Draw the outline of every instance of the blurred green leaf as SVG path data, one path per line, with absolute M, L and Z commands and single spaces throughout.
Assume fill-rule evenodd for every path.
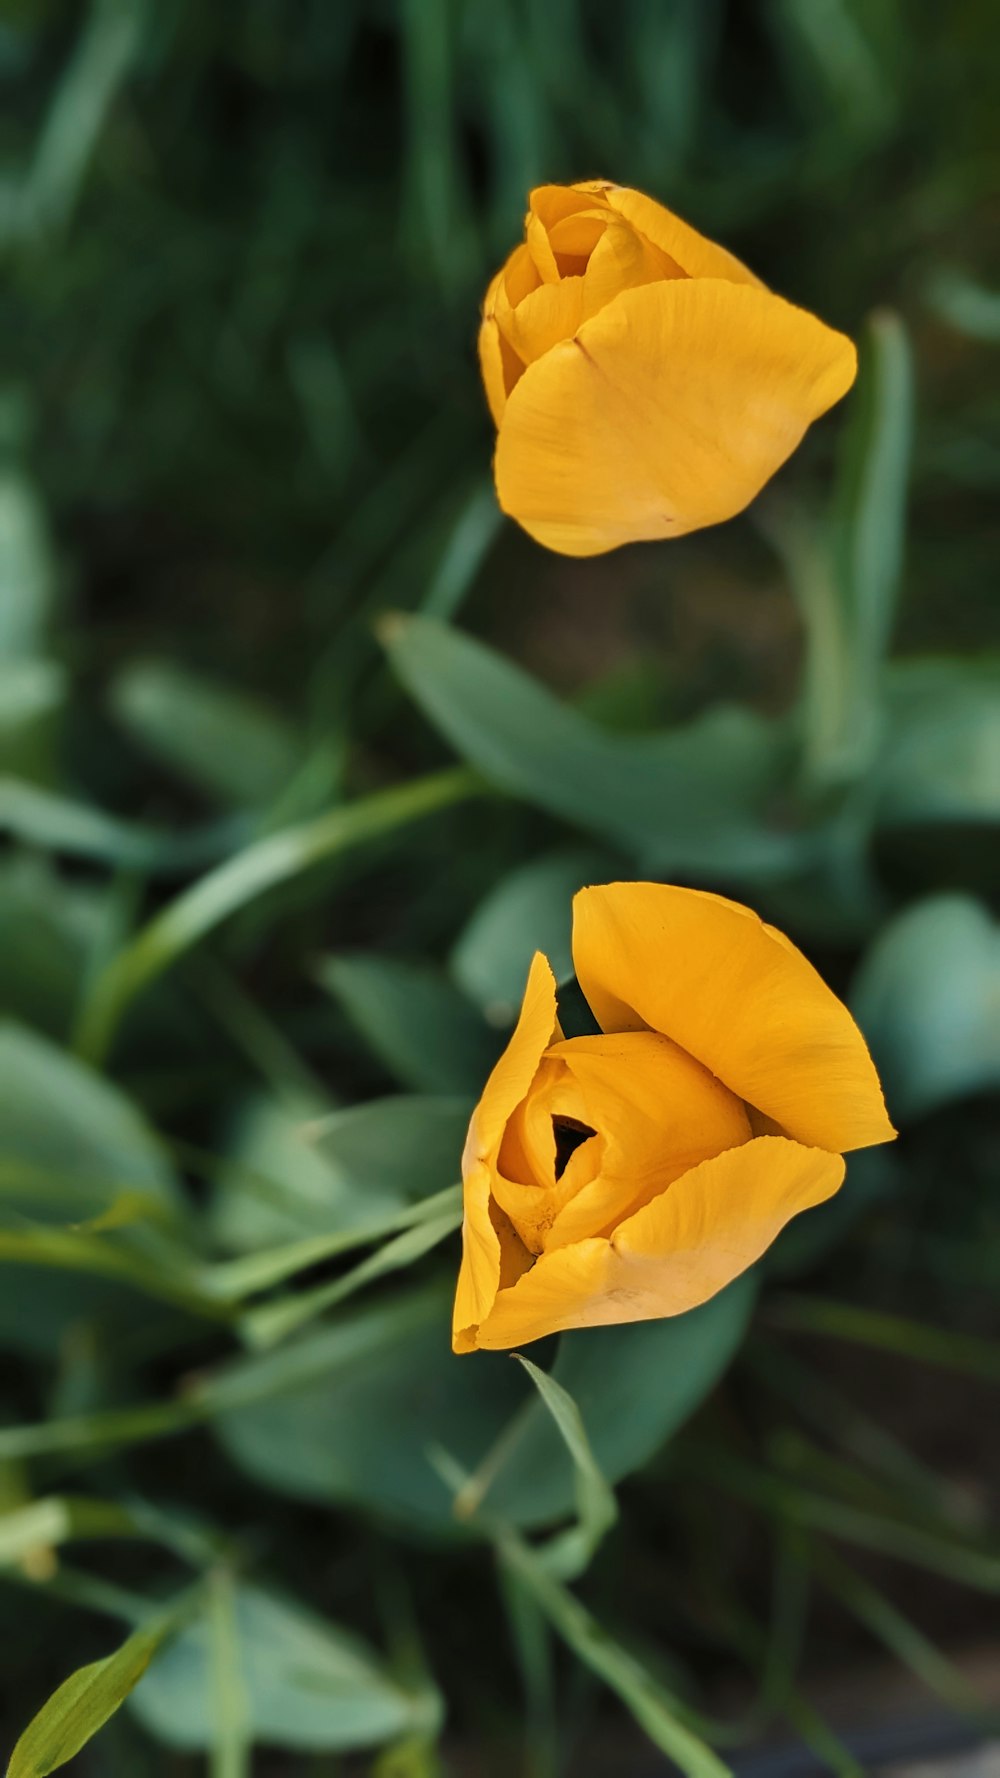
M 457 1178 L 471 1105 L 467 1099 L 399 1094 L 317 1117 L 304 1102 L 298 1111 L 265 1099 L 252 1101 L 238 1116 L 231 1153 L 240 1166 L 223 1171 L 213 1210 L 213 1225 L 222 1244 L 243 1252 L 305 1235 L 361 1229 L 444 1187 Z
M 404 1690 L 362 1642 L 292 1601 L 244 1583 L 236 1586 L 233 1604 L 238 1655 L 235 1675 L 246 1703 L 247 1730 L 253 1739 L 300 1751 L 334 1752 L 374 1747 L 398 1737 L 434 1726 L 440 1706 L 432 1690 Z M 202 1618 L 176 1637 L 131 1699 L 131 1707 L 147 1729 L 171 1747 L 194 1752 L 211 1748 L 215 1731 L 210 1625 Z
M 51 774 L 54 756 L 54 720 L 62 705 L 65 693 L 65 676 L 55 663 L 40 659 L 5 660 L 0 656 L 0 777 L 7 775 L 44 782 Z
M 470 1467 L 492 1443 L 523 1397 L 523 1380 L 505 1358 L 483 1353 L 471 1362 L 450 1352 L 450 1286 L 406 1291 L 362 1307 L 267 1354 L 241 1360 L 206 1381 L 200 1398 L 229 1454 L 254 1478 L 286 1495 L 327 1504 L 346 1501 L 384 1517 L 438 1531 L 454 1529 L 451 1497 L 426 1455 L 433 1443 L 456 1451 Z M 568 1461 L 560 1450 L 564 1469 L 559 1503 L 565 1511 L 574 1499 Z
M 877 821 L 886 827 L 915 823 L 1000 822 L 1000 664 L 989 655 L 980 660 L 927 659 L 894 663 L 887 677 L 887 731 L 870 787 Z
M 42 858 L 14 853 L 0 862 L 0 929 L 4 936 L 0 951 L 0 1003 L 10 1015 L 64 1041 L 68 1035 L 87 960 L 103 929 L 104 895 L 99 886 L 63 880 Z
M 219 924 L 274 886 L 295 879 L 319 863 L 473 794 L 477 787 L 466 773 L 445 771 L 365 798 L 299 825 L 266 835 L 204 876 L 154 916 L 97 978 L 82 1012 L 78 1034 L 80 1051 L 90 1057 L 102 1057 L 132 999 Z
M 883 715 L 883 668 L 900 586 L 913 421 L 913 392 L 910 350 L 903 323 L 890 312 L 875 312 L 868 321 L 861 348 L 859 375 L 827 529 L 821 532 L 773 495 L 760 509 L 762 524 L 785 560 L 805 624 L 807 643 L 802 703 L 807 771 L 817 784 L 861 778 L 869 768 L 880 744 Z
M 907 1120 L 963 1096 L 1000 1084 L 1000 932 L 982 906 L 965 896 L 943 895 L 915 904 L 889 922 L 865 958 L 854 985 L 850 1002 L 880 1069 L 891 1114 Z
M 377 1057 L 401 1084 L 427 1093 L 478 1093 L 496 1058 L 499 1045 L 479 1013 L 440 970 L 429 964 L 408 962 L 374 953 L 324 958 L 317 967 L 317 979 L 337 999 L 353 1025 Z
M 146 10 L 144 0 L 91 0 L 89 15 L 72 56 L 55 91 L 41 135 L 25 193 L 25 214 L 29 229 L 51 227 L 65 222 L 74 204 L 110 108 L 137 52 Z
M 29 845 L 139 871 L 175 873 L 212 863 L 242 837 L 243 828 L 230 821 L 213 823 L 184 835 L 158 831 L 140 823 L 123 820 L 76 800 L 6 776 L 0 778 L 0 835 L 16 837 Z
M 354 1312 L 269 1354 L 242 1360 L 206 1381 L 199 1405 L 213 1416 L 225 1447 L 251 1474 L 283 1493 L 324 1502 L 348 1500 L 393 1519 L 454 1531 L 449 1494 L 428 1458 L 430 1448 L 443 1448 L 473 1473 L 482 1465 L 489 1474 L 488 1508 L 512 1523 L 550 1524 L 572 1512 L 575 1496 L 573 1465 L 542 1402 L 525 1403 L 516 1370 L 503 1356 L 483 1352 L 459 1358 L 449 1351 L 449 1292 L 430 1286 Z M 551 1375 L 571 1395 L 584 1419 L 595 1460 L 611 1484 L 638 1467 L 679 1427 L 716 1382 L 743 1338 L 755 1290 L 748 1276 L 691 1314 L 672 1320 L 581 1331 L 562 1341 Z
M 274 1247 L 254 1250 L 241 1258 L 208 1266 L 200 1274 L 202 1287 L 221 1301 L 237 1302 L 258 1294 L 309 1268 L 425 1224 L 439 1224 L 449 1220 L 454 1229 L 460 1220 L 462 1187 L 457 1184 L 373 1220 L 326 1235 L 310 1236 Z
M 0 470 L 0 662 L 39 658 L 46 650 L 54 597 L 55 574 L 45 513 L 31 483 L 17 469 Z
M 238 1595 L 231 1572 L 219 1569 L 211 1577 L 207 1618 L 209 1631 L 213 1729 L 210 1766 L 211 1778 L 247 1778 L 252 1762 L 252 1734 L 249 1715 L 249 1703 L 241 1671 L 242 1654 L 237 1613 Z
M 957 267 L 942 267 L 929 280 L 926 295 L 930 307 L 951 326 L 971 339 L 991 344 L 1000 343 L 1000 292 L 986 286 L 973 276 Z
M 179 1186 L 166 1154 L 136 1108 L 110 1083 L 42 1037 L 10 1022 L 0 1025 L 0 1143 L 5 1158 L 59 1177 L 65 1184 L 68 1204 L 75 1206 L 80 1220 L 102 1214 L 123 1190 L 147 1193 L 156 1203 L 180 1204 Z
M 540 1555 L 514 1535 L 508 1532 L 499 1536 L 498 1549 L 502 1559 L 513 1571 L 571 1650 L 619 1697 L 656 1747 L 667 1754 L 686 1778 L 733 1778 L 730 1770 L 706 1744 L 685 1725 L 683 1707 L 657 1681 L 652 1674 L 599 1623 L 587 1609 L 548 1572 Z
M 292 730 L 270 711 L 242 693 L 206 680 L 168 662 L 136 662 L 121 672 L 111 687 L 111 707 L 119 722 L 142 747 L 183 779 L 224 804 L 259 806 L 273 801 L 287 785 L 297 764 L 300 749 Z
M 424 1216 L 386 1241 L 351 1269 L 326 1283 L 249 1309 L 241 1318 L 240 1329 L 248 1344 L 260 1348 L 270 1347 L 327 1311 L 339 1305 L 358 1290 L 395 1271 L 408 1268 L 461 1227 L 463 1214 L 460 1191 L 456 1186 L 453 1193 L 440 1194 L 450 1200 L 436 1216 Z
M 4 1193 L 5 1206 L 39 1221 L 86 1221 L 107 1212 L 123 1192 L 143 1194 L 152 1206 L 175 1210 L 182 1202 L 174 1170 L 140 1114 L 116 1088 L 39 1035 L 9 1022 L 0 1026 L 0 1154 L 7 1169 L 15 1169 L 24 1186 Z M 74 1320 L 122 1311 L 108 1282 L 59 1269 L 67 1257 L 84 1266 L 89 1245 L 99 1242 L 94 1258 L 99 1271 L 129 1265 L 100 1245 L 100 1237 L 70 1236 L 55 1228 L 21 1235 L 21 1241 L 34 1246 L 41 1269 L 4 1266 L 0 1305 L 0 1345 L 55 1350 Z M 43 1262 L 47 1242 L 60 1251 L 50 1253 L 48 1267 Z
M 803 838 L 768 824 L 767 810 L 790 768 L 790 744 L 784 728 L 736 707 L 719 707 L 676 731 L 638 737 L 604 732 L 483 644 L 429 619 L 395 616 L 383 627 L 383 637 L 397 674 L 428 717 L 464 758 L 500 787 L 623 847 L 646 868 L 692 874 L 710 872 L 759 880 L 788 869 L 802 858 Z
M 607 881 L 615 872 L 614 862 L 602 853 L 567 850 L 542 856 L 516 868 L 501 879 L 478 906 L 454 945 L 449 964 L 457 983 L 494 1025 L 510 1025 L 516 1017 L 533 953 L 538 949 L 548 957 L 560 985 L 572 977 L 571 931 L 573 894 L 586 884 Z

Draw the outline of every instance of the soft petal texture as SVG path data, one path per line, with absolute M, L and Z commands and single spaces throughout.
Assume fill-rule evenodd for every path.
M 892 1139 L 895 1133 L 887 1115 L 878 1078 L 862 1036 L 849 1013 L 793 944 L 746 907 L 716 895 L 658 884 L 624 883 L 584 889 L 574 900 L 573 954 L 579 983 L 602 1029 L 616 1031 L 646 1027 L 671 1037 L 738 1095 L 796 1141 L 839 1153 Z
M 491 1073 L 470 1124 L 463 1160 L 464 1199 L 463 1252 L 454 1312 L 455 1350 L 472 1349 L 459 1343 L 464 1330 L 485 1317 L 501 1284 L 501 1246 L 506 1245 L 508 1266 L 517 1261 L 506 1230 L 498 1231 L 491 1209 L 491 1179 L 506 1122 L 528 1090 L 544 1051 L 558 1033 L 555 982 L 548 960 L 536 952 L 530 970 L 519 1020 L 506 1050 Z
M 558 283 L 544 283 L 514 306 L 509 305 L 502 290 L 497 295 L 495 316 L 502 335 L 525 364 L 534 362 L 575 332 L 583 318 L 584 279 L 580 277 L 562 278 Z
M 611 185 L 604 190 L 605 201 L 614 212 L 628 221 L 649 240 L 678 264 L 688 276 L 699 278 L 719 278 L 764 289 L 762 282 L 740 261 L 724 248 L 711 241 L 655 200 L 634 189 Z
M 804 311 L 752 284 L 717 278 L 675 278 L 626 290 L 528 368 L 509 395 L 498 435 L 494 472 L 500 505 L 538 541 L 565 554 L 588 556 L 633 541 L 666 538 L 727 519 L 745 507 L 797 446 L 809 424 L 844 394 L 854 380 L 857 353 L 849 340 Z
M 582 319 L 588 319 L 598 313 L 623 290 L 663 280 L 687 276 L 676 262 L 630 227 L 614 222 L 604 226 L 600 239 L 591 252 L 583 279 Z
M 700 1164 L 625 1222 L 610 1239 L 590 1238 L 544 1255 L 509 1288 L 498 1294 L 488 1317 L 466 1336 L 483 1349 L 509 1349 L 566 1329 L 649 1319 L 683 1313 L 707 1300 L 757 1260 L 792 1216 L 829 1198 L 843 1182 L 843 1158 L 780 1138 L 763 1137 Z

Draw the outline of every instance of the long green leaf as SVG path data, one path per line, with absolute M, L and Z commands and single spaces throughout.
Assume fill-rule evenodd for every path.
M 309 1321 L 344 1301 L 358 1290 L 393 1271 L 411 1266 L 461 1226 L 463 1208 L 457 1203 L 442 1216 L 421 1222 L 399 1234 L 347 1273 L 329 1283 L 250 1311 L 242 1319 L 240 1327 L 251 1344 L 260 1347 L 271 1347 Z
M 261 894 L 340 853 L 476 793 L 477 783 L 468 772 L 446 771 L 374 795 L 259 840 L 199 880 L 153 918 L 97 979 L 81 1016 L 77 1045 L 83 1055 L 95 1060 L 103 1057 L 130 1002 L 219 924 Z
M 572 1458 L 576 1482 L 579 1523 L 551 1540 L 544 1552 L 544 1560 L 551 1573 L 564 1580 L 574 1580 L 584 1571 L 600 1543 L 617 1518 L 617 1505 L 614 1494 L 595 1460 L 579 1408 L 569 1393 L 549 1375 L 519 1353 L 517 1359 L 533 1381 Z
M 110 1719 L 142 1677 L 156 1653 L 179 1625 L 179 1613 L 167 1614 L 156 1623 L 136 1630 L 116 1652 L 73 1673 L 46 1702 L 17 1742 L 8 1767 L 7 1778 L 44 1778 L 74 1757 Z
M 672 1759 L 686 1778 L 733 1778 L 730 1770 L 707 1745 L 684 1724 L 676 1702 L 640 1662 L 612 1638 L 585 1606 L 563 1587 L 549 1571 L 541 1557 L 513 1532 L 503 1530 L 498 1534 L 497 1547 L 502 1562 L 509 1567 L 571 1650 L 618 1696 L 656 1747 Z

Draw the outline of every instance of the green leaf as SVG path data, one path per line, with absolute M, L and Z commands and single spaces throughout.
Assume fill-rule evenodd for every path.
M 915 823 L 1000 822 L 1000 662 L 988 656 L 982 660 L 932 659 L 894 663 L 887 677 L 887 728 L 871 789 L 876 819 L 884 827 Z
M 165 1155 L 138 1112 L 116 1088 L 44 1038 L 12 1023 L 0 1024 L 0 1153 L 10 1180 L 4 1191 L 4 1206 L 36 1222 L 89 1221 L 110 1211 L 124 1193 L 137 1194 L 155 1211 L 173 1213 L 182 1203 L 179 1184 Z M 23 1259 L 35 1258 L 31 1270 L 5 1265 L 0 1293 L 0 1345 L 55 1350 L 73 1322 L 97 1315 L 135 1312 L 113 1287 L 107 1273 L 129 1265 L 97 1236 L 73 1235 L 58 1229 L 21 1229 L 6 1234 L 10 1258 L 20 1239 Z M 68 1263 L 82 1272 L 77 1276 L 61 1268 Z M 88 1269 L 104 1275 L 92 1278 L 81 1274 Z
M 55 571 L 44 510 L 30 482 L 17 469 L 0 471 L 0 659 L 11 661 L 38 657 L 45 651 L 54 596 Z
M 246 832 L 242 821 L 215 822 L 185 834 L 172 834 L 112 816 L 96 808 L 13 777 L 0 777 L 0 834 L 16 838 L 30 845 L 127 869 L 153 874 L 173 874 L 203 867 L 231 849 Z
M 261 1347 L 272 1346 L 309 1321 L 338 1305 L 360 1289 L 388 1274 L 409 1267 L 462 1226 L 463 1213 L 459 1190 L 455 1188 L 454 1197 L 448 1208 L 436 1217 L 426 1217 L 387 1241 L 352 1269 L 327 1283 L 260 1306 L 245 1312 L 239 1325 L 249 1344 Z
M 183 779 L 222 803 L 255 806 L 268 803 L 280 794 L 295 770 L 300 750 L 293 732 L 276 715 L 244 694 L 194 675 L 169 662 L 135 662 L 120 673 L 111 687 L 111 707 L 120 724 L 151 754 Z
M 451 952 L 451 969 L 461 989 L 478 1004 L 493 1025 L 513 1024 L 519 1007 L 533 953 L 538 949 L 548 957 L 560 985 L 573 975 L 571 936 L 573 894 L 586 884 L 607 881 L 615 875 L 615 864 L 606 854 L 569 850 L 541 856 L 503 876 L 476 909 Z
M 313 1236 L 272 1248 L 254 1251 L 240 1258 L 207 1267 L 201 1273 L 202 1286 L 223 1301 L 236 1302 L 257 1294 L 303 1270 L 366 1245 L 371 1245 L 392 1235 L 449 1217 L 460 1220 L 462 1188 L 457 1184 L 416 1203 L 400 1209 L 382 1219 L 325 1235 Z
M 232 1600 L 234 1649 L 231 1679 L 243 1695 L 247 1731 L 254 1741 L 269 1742 L 294 1751 L 330 1752 L 369 1748 L 434 1726 L 440 1705 L 430 1688 L 404 1690 L 362 1642 L 290 1600 L 245 1584 L 236 1586 Z M 194 1752 L 210 1749 L 216 1733 L 217 1707 L 213 1682 L 212 1627 L 201 1619 L 179 1634 L 153 1667 L 130 1703 L 133 1711 L 148 1730 L 171 1747 Z
M 46 1039 L 12 1022 L 0 1023 L 0 1146 L 5 1157 L 64 1179 L 80 1220 L 104 1213 L 124 1189 L 148 1194 L 153 1200 L 168 1205 L 180 1203 L 179 1186 L 167 1155 L 136 1109 L 111 1083 Z
M 7 1770 L 7 1778 L 44 1778 L 71 1760 L 115 1713 L 146 1672 L 152 1660 L 176 1625 L 170 1616 L 154 1625 L 137 1629 L 115 1653 L 76 1671 L 56 1690 L 17 1742 Z
M 0 864 L 0 930 L 4 934 L 0 952 L 0 1003 L 9 1015 L 64 1040 L 68 1032 L 87 961 L 103 930 L 105 896 L 100 887 L 63 880 L 42 857 L 14 854 Z
M 730 1770 L 683 1721 L 683 1709 L 632 1654 L 622 1647 L 579 1601 L 549 1573 L 542 1558 L 513 1533 L 501 1532 L 496 1543 L 502 1560 L 517 1577 L 573 1653 L 618 1696 L 656 1747 L 668 1755 L 686 1778 L 733 1778 Z
M 551 1376 L 572 1397 L 586 1427 L 594 1459 L 611 1485 L 642 1466 L 679 1428 L 714 1387 L 741 1344 L 756 1295 L 754 1275 L 745 1274 L 707 1303 L 679 1317 L 609 1327 L 578 1330 L 562 1338 Z M 489 1487 L 488 1508 L 510 1522 L 530 1527 L 551 1522 L 566 1512 L 573 1498 L 570 1467 L 548 1414 L 538 1402 L 527 1414 L 519 1437 L 513 1437 Z
M 98 977 L 81 1015 L 79 1041 L 81 1052 L 93 1059 L 103 1056 L 127 1008 L 137 995 L 222 922 L 270 889 L 296 878 L 339 853 L 394 831 L 397 827 L 471 795 L 478 788 L 467 773 L 445 772 L 380 792 L 306 822 L 268 834 L 205 875 L 154 916 Z
M 862 963 L 851 998 L 852 1008 L 870 1044 L 884 1082 L 890 1113 L 904 1119 L 925 1113 L 944 1103 L 1000 1084 L 1000 932 L 984 908 L 970 898 L 954 895 L 932 896 L 904 911 L 888 924 Z
M 198 1408 L 211 1415 L 226 1451 L 254 1478 L 288 1496 L 325 1503 L 349 1502 L 383 1517 L 432 1530 L 456 1532 L 451 1497 L 426 1454 L 435 1443 L 456 1451 L 468 1468 L 490 1447 L 523 1398 L 523 1379 L 505 1357 L 488 1353 L 460 1359 L 450 1351 L 451 1283 L 401 1292 L 357 1309 L 270 1352 L 238 1360 L 202 1383 Z M 572 1480 L 567 1473 L 560 1503 L 564 1511 L 572 1508 Z M 553 1431 L 567 1471 L 571 1468 Z
M 595 1460 L 579 1408 L 567 1391 L 545 1372 L 518 1353 L 517 1358 L 534 1383 L 572 1460 L 575 1475 L 578 1524 L 554 1538 L 544 1550 L 544 1559 L 549 1572 L 564 1580 L 574 1579 L 584 1572 L 597 1548 L 617 1518 L 617 1504 L 613 1493 Z
M 20 779 L 45 781 L 51 774 L 55 739 L 54 720 L 65 698 L 65 675 L 55 663 L 40 659 L 0 659 L 0 774 L 11 774 Z
M 240 1112 L 231 1153 L 237 1165 L 220 1169 L 212 1224 L 221 1243 L 239 1252 L 251 1252 L 308 1235 L 343 1235 L 390 1220 L 404 1207 L 440 1191 L 457 1178 L 472 1102 L 464 1098 L 397 1094 L 322 1116 L 296 1115 L 291 1106 L 256 1099 Z
M 805 623 L 807 644 L 803 694 L 806 764 L 817 783 L 859 779 L 869 769 L 879 746 L 882 721 L 882 674 L 900 587 L 913 421 L 913 393 L 910 351 L 903 323 L 888 311 L 871 316 L 862 341 L 860 371 L 828 530 L 821 535 L 773 495 L 761 514 L 765 528 L 785 560 Z
M 548 1525 L 572 1513 L 577 1495 L 573 1464 L 546 1408 L 538 1401 L 525 1405 L 517 1371 L 502 1354 L 456 1357 L 449 1349 L 450 1285 L 429 1287 L 360 1309 L 267 1355 L 243 1359 L 206 1380 L 198 1405 L 214 1417 L 224 1446 L 251 1475 L 285 1494 L 323 1502 L 350 1500 L 376 1513 L 454 1533 L 451 1497 L 427 1457 L 431 1447 L 448 1449 L 470 1473 L 482 1466 L 489 1474 L 488 1507 L 512 1523 Z M 582 1415 L 596 1463 L 611 1484 L 642 1465 L 711 1390 L 741 1341 L 754 1295 L 753 1282 L 744 1277 L 703 1307 L 676 1319 L 577 1332 L 562 1340 L 551 1377 L 573 1397 Z
M 387 1069 L 404 1085 L 428 1093 L 469 1093 L 477 1096 L 497 1056 L 498 1041 L 478 1013 L 446 976 L 432 965 L 406 962 L 374 953 L 324 958 L 316 969 L 319 981 L 336 997 L 352 1023 Z
M 252 1762 L 252 1733 L 249 1718 L 249 1700 L 244 1689 L 239 1625 L 237 1617 L 237 1591 L 230 1571 L 220 1570 L 211 1576 L 208 1615 L 213 1722 L 211 1778 L 247 1778 Z
M 785 728 L 736 707 L 719 707 L 684 727 L 644 737 L 609 733 L 558 700 L 519 669 L 478 642 L 427 618 L 396 616 L 383 626 L 383 637 L 396 672 L 424 712 L 461 755 L 499 787 L 621 846 L 649 869 L 765 879 L 785 871 L 802 858 L 803 838 L 769 825 L 766 811 L 791 769 L 790 741 Z

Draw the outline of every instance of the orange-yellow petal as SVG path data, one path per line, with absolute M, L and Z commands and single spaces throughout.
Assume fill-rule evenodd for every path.
M 563 1060 L 580 1087 L 583 1121 L 597 1131 L 601 1140 L 600 1167 L 559 1210 L 544 1242 L 545 1251 L 596 1234 L 609 1234 L 620 1222 L 704 1159 L 748 1141 L 751 1131 L 743 1103 L 686 1052 L 657 1032 L 640 1031 L 571 1039 L 551 1046 L 549 1057 Z
M 606 226 L 589 259 L 583 281 L 583 312 L 585 320 L 598 313 L 623 290 L 662 280 L 687 276 L 676 261 L 626 224 L 616 222 Z
M 502 334 L 525 365 L 531 363 L 550 351 L 552 347 L 574 334 L 583 317 L 584 278 L 575 276 L 561 279 L 558 283 L 544 283 L 526 296 L 515 306 L 506 303 L 498 293 L 496 320 Z
M 478 342 L 479 363 L 487 399 L 495 425 L 499 428 L 507 400 L 507 386 L 503 358 L 504 343 L 493 315 L 484 315 L 479 331 Z
M 498 435 L 494 474 L 501 507 L 540 542 L 563 553 L 584 556 L 634 541 L 670 537 L 729 518 L 748 504 L 796 447 L 809 424 L 844 394 L 854 379 L 857 358 L 852 343 L 811 315 L 752 285 L 705 278 L 677 278 L 626 290 L 531 366 L 510 394 Z
M 573 954 L 580 985 L 603 1030 L 650 1028 L 670 1036 L 738 1095 L 800 1143 L 842 1153 L 893 1138 L 876 1072 L 863 1038 L 849 1012 L 790 941 L 748 909 L 721 896 L 661 884 L 621 883 L 581 890 L 574 902 Z
M 624 218 L 666 254 L 676 261 L 691 278 L 715 278 L 765 288 L 755 274 L 726 249 L 711 241 L 655 200 L 632 188 L 610 185 L 604 192 L 605 201 L 615 213 Z
M 466 1332 L 471 1344 L 486 1349 L 509 1349 L 566 1329 L 651 1319 L 684 1313 L 713 1296 L 763 1255 L 792 1216 L 828 1198 L 840 1187 L 844 1172 L 843 1158 L 780 1138 L 763 1137 L 706 1161 L 678 1179 L 666 1191 L 621 1225 L 610 1239 L 594 1238 L 544 1254 L 508 1289 L 500 1291 L 486 1320 Z
M 527 1092 L 544 1051 L 557 1032 L 555 980 L 546 958 L 536 952 L 531 965 L 519 1020 L 505 1051 L 491 1073 L 471 1121 L 463 1157 L 463 1254 L 456 1295 L 453 1336 L 456 1350 L 471 1349 L 461 1341 L 465 1330 L 485 1317 L 501 1283 L 501 1239 L 491 1214 L 491 1177 L 507 1120 Z

